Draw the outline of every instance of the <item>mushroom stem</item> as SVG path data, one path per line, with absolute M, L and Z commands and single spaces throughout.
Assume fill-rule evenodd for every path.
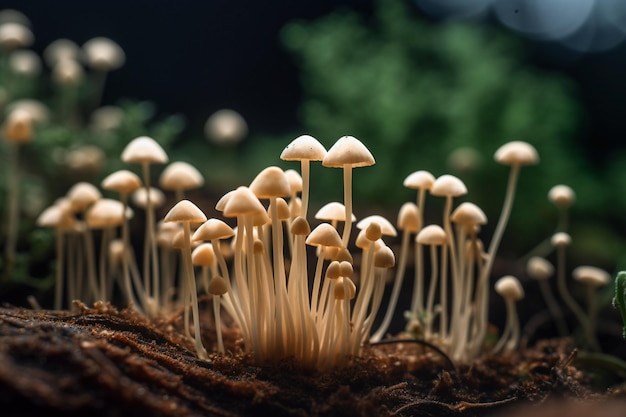
M 7 198 L 8 202 L 7 220 L 6 218 L 7 233 L 5 251 L 5 261 L 6 265 L 5 274 L 6 279 L 10 279 L 15 266 L 15 260 L 18 233 L 19 231 L 19 213 L 20 209 L 19 198 L 19 187 L 20 183 L 18 162 L 19 154 L 19 144 L 15 143 L 8 143 L 8 157 L 7 166 L 8 172 L 7 176 L 8 186 L 8 194 Z
M 64 241 L 63 237 L 64 233 L 61 229 L 57 227 L 55 231 L 56 258 L 55 273 L 55 286 L 54 309 L 59 311 L 62 307 L 63 284 L 64 282 L 63 278 L 64 270 Z
M 309 201 L 310 163 L 309 159 L 302 159 L 301 162 L 302 191 L 301 196 L 302 203 L 301 208 L 301 216 L 306 219 L 307 215 Z
M 344 185 L 344 196 L 345 216 L 345 220 L 342 241 L 344 247 L 348 247 L 349 240 L 352 227 L 352 165 L 345 165 L 343 169 Z

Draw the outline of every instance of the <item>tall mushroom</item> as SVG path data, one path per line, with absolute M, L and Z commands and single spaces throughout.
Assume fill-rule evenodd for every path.
M 302 206 L 300 215 L 306 219 L 308 207 L 309 199 L 310 165 L 310 161 L 320 161 L 324 159 L 327 153 L 323 145 L 316 139 L 309 135 L 301 135 L 292 141 L 282 152 L 280 156 L 281 160 L 296 161 L 301 161 L 302 191 Z
M 348 247 L 352 225 L 352 168 L 357 167 L 371 166 L 375 164 L 375 160 L 373 156 L 364 144 L 356 138 L 352 136 L 343 136 L 329 149 L 322 161 L 322 165 L 326 167 L 343 168 L 345 218 L 345 226 L 343 232 L 342 240 L 344 247 Z
M 206 215 L 194 204 L 188 200 L 181 200 L 167 213 L 163 221 L 182 223 L 183 227 L 183 247 L 182 251 L 183 255 L 181 261 L 183 262 L 185 274 L 184 279 L 191 296 L 195 335 L 194 342 L 197 355 L 200 359 L 207 359 L 208 355 L 202 343 L 199 322 L 199 312 L 196 288 L 191 256 L 191 223 L 202 223 L 207 220 Z
M 150 282 L 149 278 L 151 269 L 152 275 L 153 296 L 158 297 L 156 290 L 159 286 L 159 265 L 156 240 L 155 235 L 155 211 L 151 196 L 150 167 L 151 164 L 164 164 L 168 162 L 169 158 L 161 146 L 152 138 L 145 136 L 140 136 L 128 143 L 121 155 L 121 160 L 126 163 L 133 163 L 141 165 L 144 185 L 144 189 L 146 193 L 147 201 L 145 209 L 146 211 L 143 270 L 145 290 L 150 294 Z M 153 261 L 150 268 L 150 259 Z

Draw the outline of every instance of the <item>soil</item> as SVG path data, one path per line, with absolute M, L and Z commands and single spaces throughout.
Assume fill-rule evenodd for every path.
M 424 416 L 527 416 L 530 407 L 538 417 L 558 414 L 575 415 L 575 411 L 586 411 L 586 415 L 617 416 L 626 405 L 620 400 L 625 397 L 620 389 L 599 392 L 591 387 L 589 375 L 576 367 L 577 352 L 566 339 L 546 340 L 507 355 L 484 355 L 470 365 L 456 365 L 435 349 L 408 339 L 387 339 L 385 343 L 366 347 L 362 357 L 354 358 L 349 366 L 324 373 L 302 369 L 290 361 L 258 366 L 243 352 L 238 331 L 227 324 L 224 333 L 227 355 L 212 355 L 207 362 L 195 357 L 192 344 L 182 333 L 181 313 L 152 322 L 131 310 L 119 310 L 108 304 L 98 303 L 92 307 L 76 302 L 74 311 L 34 310 L 6 305 L 0 309 L 0 406 L 4 416 L 190 416 Z M 214 329 L 203 320 L 203 341 L 208 348 L 215 345 Z

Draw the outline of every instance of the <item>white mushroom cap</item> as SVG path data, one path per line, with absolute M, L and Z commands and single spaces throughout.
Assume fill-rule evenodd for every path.
M 345 206 L 339 202 L 334 201 L 326 204 L 320 208 L 314 216 L 316 219 L 330 221 L 345 221 Z M 353 214 L 351 215 L 352 221 L 356 221 L 356 216 Z
M 380 215 L 371 215 L 364 218 L 357 223 L 356 226 L 359 229 L 367 229 L 371 223 L 376 222 L 380 227 L 383 235 L 391 236 L 393 237 L 397 236 L 397 232 L 395 228 L 389 220 Z
M 253 180 L 249 186 L 250 190 L 259 198 L 286 197 L 291 195 L 291 191 L 287 177 L 282 169 L 276 166 L 271 166 L 262 170 Z
M 413 233 L 417 233 L 421 228 L 421 221 L 419 213 L 419 208 L 415 203 L 409 202 L 405 202 L 401 207 L 398 214 L 397 223 L 397 228 L 403 230 Z
M 570 245 L 571 243 L 571 237 L 568 233 L 564 232 L 559 232 L 554 234 L 551 238 L 551 242 L 552 246 L 557 247 L 565 247 Z
M 574 279 L 586 285 L 593 287 L 601 287 L 607 285 L 611 280 L 611 275 L 606 271 L 600 268 L 592 266 L 588 266 L 580 266 L 576 268 L 572 271 L 572 275 Z
M 422 228 L 416 237 L 416 243 L 424 245 L 435 245 L 439 246 L 447 244 L 447 236 L 443 228 L 438 225 L 429 225 Z
M 216 262 L 216 258 L 215 253 L 213 247 L 211 243 L 205 242 L 207 243 L 202 243 L 193 249 L 191 256 L 192 256 L 192 264 L 198 266 L 208 267 L 213 266 Z
M 334 167 L 341 168 L 345 166 L 360 167 L 374 165 L 375 161 L 374 157 L 364 144 L 356 138 L 352 136 L 343 136 L 329 149 L 321 164 L 326 167 Z
M 135 190 L 131 195 L 131 200 L 133 204 L 141 208 L 147 208 L 149 200 L 153 207 L 158 207 L 162 206 L 165 202 L 165 196 L 163 192 L 159 189 L 154 187 L 149 187 L 149 193 L 144 186 Z
M 31 30 L 26 25 L 15 22 L 0 23 L 0 46 L 6 49 L 10 49 L 10 50 L 18 48 L 28 47 L 32 45 L 34 41 L 34 36 Z
M 120 201 L 106 198 L 101 198 L 88 208 L 85 218 L 86 223 L 90 228 L 95 229 L 117 226 L 123 223 L 124 219 L 132 217 L 132 210 L 127 207 L 124 211 L 124 206 Z
M 336 229 L 331 225 L 327 223 L 321 223 L 311 231 L 309 235 L 306 240 L 306 244 L 313 246 L 319 246 L 342 247 L 342 241 Z
M 75 42 L 69 39 L 61 38 L 53 41 L 44 49 L 43 56 L 45 61 L 48 66 L 53 67 L 58 63 L 65 60 L 79 61 L 81 56 L 81 49 Z
M 575 200 L 575 194 L 572 188 L 566 185 L 560 184 L 561 185 L 556 185 L 550 189 L 548 195 L 548 199 L 558 207 L 566 208 L 572 205 Z
M 537 256 L 533 256 L 527 261 L 526 268 L 527 273 L 530 278 L 538 280 L 542 280 L 549 279 L 554 273 L 554 267 L 549 261 L 542 257 Z
M 485 214 L 482 209 L 475 204 L 470 202 L 464 202 L 457 207 L 451 214 L 450 220 L 458 224 L 462 224 L 472 226 L 479 225 L 483 225 L 487 223 L 487 218 Z
M 101 186 L 103 189 L 116 191 L 120 193 L 130 193 L 138 189 L 142 186 L 142 182 L 138 176 L 132 172 L 127 170 L 119 170 L 102 179 Z
M 495 286 L 495 291 L 504 298 L 509 300 L 518 301 L 524 298 L 525 293 L 523 288 L 521 284 L 517 278 L 511 275 L 507 275 L 502 277 L 496 281 Z
M 83 45 L 83 49 L 87 63 L 93 68 L 99 71 L 111 71 L 119 68 L 125 63 L 125 54 L 121 47 L 117 43 L 110 39 L 105 37 L 96 37 L 89 40 Z
M 465 185 L 458 177 L 448 174 L 444 174 L 437 178 L 430 189 L 430 193 L 435 196 L 446 196 L 457 197 L 463 195 L 467 193 L 467 189 Z
M 248 126 L 245 120 L 241 114 L 231 109 L 221 109 L 212 114 L 205 123 L 204 130 L 206 138 L 219 145 L 233 145 L 243 140 L 248 132 Z
M 499 163 L 507 165 L 529 165 L 539 163 L 539 157 L 535 148 L 529 143 L 522 141 L 511 141 L 501 146 L 494 154 L 494 159 Z
M 68 59 L 64 59 L 55 64 L 52 69 L 52 77 L 53 81 L 60 85 L 75 85 L 82 81 L 84 74 L 83 68 L 76 60 Z
M 171 163 L 164 169 L 159 178 L 159 183 L 160 187 L 166 190 L 187 190 L 201 187 L 204 183 L 204 179 L 202 175 L 195 167 L 188 163 L 183 161 L 177 161 Z
M 319 161 L 323 160 L 327 153 L 327 152 L 323 145 L 316 139 L 312 136 L 308 135 L 301 135 L 288 144 L 281 153 L 280 158 L 283 160 L 308 160 Z
M 152 138 L 145 136 L 141 136 L 134 139 L 126 145 L 121 155 L 121 160 L 126 163 L 153 163 L 164 164 L 168 162 L 168 156 L 160 145 Z
M 89 206 L 94 203 L 102 197 L 101 193 L 94 185 L 87 182 L 82 181 L 73 185 L 66 194 L 70 202 L 73 211 L 78 212 L 85 210 Z
M 164 222 L 178 222 L 201 223 L 207 221 L 206 215 L 195 204 L 188 200 L 181 200 L 173 206 L 163 219 Z
M 299 172 L 293 169 L 288 169 L 284 171 L 287 178 L 292 194 L 302 191 L 303 187 L 303 180 Z
M 0 10 L 0 25 L 8 23 L 18 23 L 27 27 L 31 27 L 32 24 L 29 18 L 23 13 L 17 10 L 8 8 Z
M 261 214 L 267 215 L 264 207 L 256 196 L 248 187 L 240 186 L 230 194 L 229 198 L 228 198 L 224 207 L 223 214 L 226 217 L 235 217 L 241 215 L 254 215 Z
M 429 172 L 424 170 L 419 170 L 410 174 L 404 179 L 403 184 L 406 187 L 412 189 L 423 189 L 430 190 L 435 181 L 435 177 Z
M 36 76 L 41 73 L 42 65 L 38 54 L 30 50 L 18 50 L 11 53 L 9 57 L 9 66 L 14 73 L 21 74 L 27 76 Z
M 208 240 L 223 239 L 231 237 L 235 235 L 235 231 L 227 224 L 221 220 L 215 218 L 211 218 L 198 227 L 195 231 L 191 239 L 195 241 L 200 240 Z

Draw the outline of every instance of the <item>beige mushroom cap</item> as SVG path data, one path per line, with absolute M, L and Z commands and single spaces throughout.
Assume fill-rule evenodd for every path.
M 32 139 L 34 134 L 33 123 L 33 116 L 26 110 L 18 108 L 10 112 L 3 126 L 3 134 L 4 138 L 7 142 L 20 143 L 28 142 Z
M 142 187 L 142 182 L 138 176 L 132 172 L 127 170 L 119 170 L 109 175 L 102 180 L 101 185 L 102 188 L 108 190 L 116 191 L 120 193 L 130 193 Z
M 452 213 L 450 218 L 452 222 L 459 224 L 467 225 L 472 226 L 479 225 L 483 225 L 487 223 L 487 218 L 485 214 L 482 209 L 475 204 L 470 202 L 464 202 L 457 207 Z
M 572 272 L 573 278 L 579 282 L 592 287 L 600 287 L 605 286 L 610 283 L 611 279 L 611 275 L 606 271 L 602 269 L 597 267 L 584 265 L 576 267 Z
M 321 164 L 326 167 L 333 167 L 342 168 L 345 166 L 359 167 L 375 165 L 375 160 L 372 154 L 362 142 L 353 136 L 343 136 L 329 149 Z
M 85 210 L 89 206 L 99 200 L 102 196 L 99 190 L 93 184 L 82 181 L 73 185 L 68 191 L 66 195 L 70 202 L 73 212 L 79 212 Z
M 317 246 L 342 247 L 342 241 L 337 231 L 334 227 L 328 223 L 321 223 L 311 231 L 309 235 L 306 240 L 306 244 L 313 246 Z
M 172 191 L 177 190 L 187 190 L 201 187 L 204 183 L 204 179 L 202 175 L 195 167 L 188 163 L 183 161 L 177 161 L 171 163 L 164 169 L 159 178 L 159 184 L 161 188 Z
M 395 266 L 395 256 L 393 252 L 389 247 L 385 245 L 380 248 L 380 249 L 376 251 L 374 258 L 374 266 L 381 268 L 391 268 Z
M 235 231 L 227 224 L 223 221 L 219 219 L 214 218 L 210 218 L 196 229 L 192 236 L 192 240 L 196 241 L 201 240 L 210 240 L 225 239 L 231 237 L 235 235 Z
M 549 261 L 542 257 L 534 256 L 529 258 L 526 265 L 526 269 L 527 273 L 530 278 L 538 280 L 542 280 L 549 279 L 554 273 L 554 267 Z
M 125 63 L 125 54 L 122 48 L 113 40 L 105 37 L 96 37 L 89 40 L 83 45 L 83 49 L 87 63 L 93 68 L 99 71 L 111 71 L 119 68 Z
M 494 154 L 494 159 L 499 163 L 507 165 L 526 165 L 537 164 L 539 161 L 539 157 L 536 149 L 529 143 L 522 141 L 511 141 L 501 146 Z
M 508 300 L 518 301 L 524 298 L 525 293 L 523 288 L 521 284 L 517 278 L 511 275 L 506 275 L 497 280 L 494 287 L 496 292 L 504 298 Z
M 434 245 L 439 246 L 447 244 L 447 236 L 445 232 L 441 226 L 435 224 L 426 226 L 420 230 L 416 237 L 416 243 L 423 245 Z
M 194 248 L 191 255 L 192 257 L 192 264 L 197 266 L 208 267 L 213 266 L 216 262 L 216 258 L 214 250 L 212 244 L 207 242 L 208 243 L 203 243 Z
M 444 174 L 437 178 L 430 189 L 430 193 L 435 196 L 439 196 L 446 197 L 450 196 L 452 197 L 456 197 L 467 194 L 467 189 L 464 183 L 457 177 L 453 175 L 448 174 Z
M 201 223 L 207 221 L 206 215 L 195 204 L 188 200 L 184 199 L 175 204 L 166 215 L 163 220 L 165 222 L 180 222 Z
M 168 162 L 168 156 L 160 145 L 153 139 L 147 136 L 141 136 L 134 139 L 126 145 L 121 155 L 121 160 L 126 163 L 153 163 L 164 164 Z
M 572 188 L 566 185 L 560 184 L 551 188 L 548 193 L 548 199 L 558 207 L 566 208 L 572 205 L 575 200 L 575 194 Z
M 565 247 L 570 245 L 571 243 L 571 237 L 568 233 L 564 232 L 556 232 L 551 238 L 551 242 L 552 246 L 559 248 L 560 247 Z
M 422 224 L 421 223 L 420 215 L 418 206 L 412 202 L 405 202 L 401 207 L 398 214 L 397 223 L 397 229 L 404 230 L 413 233 L 417 233 L 421 228 Z
M 0 44 L 3 48 L 12 50 L 18 48 L 28 47 L 32 45 L 34 41 L 34 36 L 31 30 L 26 25 L 16 22 L 9 22 L 0 24 Z
M 266 216 L 266 210 L 254 193 L 248 187 L 240 186 L 230 194 L 224 206 L 223 215 L 226 217 L 236 217 L 240 215 L 254 215 L 263 213 Z
M 435 177 L 429 172 L 425 170 L 418 170 L 408 175 L 403 182 L 404 186 L 411 189 L 423 189 L 430 190 L 435 182 Z
M 60 204 L 55 204 L 43 210 L 37 218 L 36 221 L 37 226 L 61 229 L 68 229 L 74 226 L 76 220 L 67 209 Z
M 133 204 L 141 208 L 145 209 L 148 205 L 149 200 L 152 207 L 161 207 L 165 202 L 165 196 L 163 192 L 159 189 L 154 187 L 150 187 L 149 191 L 144 187 L 140 187 L 134 191 L 131 195 L 131 200 Z
M 53 41 L 44 49 L 43 54 L 44 60 L 48 66 L 53 67 L 58 63 L 66 60 L 75 61 L 79 61 L 81 56 L 81 49 L 74 41 L 64 38 L 60 38 Z
M 305 236 L 311 233 L 310 226 L 308 222 L 304 217 L 298 216 L 293 221 L 290 226 L 290 233 L 294 235 L 301 235 Z
M 284 171 L 287 178 L 290 188 L 292 194 L 303 191 L 303 180 L 299 172 L 293 169 L 288 169 Z
M 291 189 L 287 177 L 282 169 L 276 166 L 271 166 L 262 170 L 253 180 L 249 186 L 249 189 L 259 198 L 286 197 L 291 195 Z
M 334 288 L 334 298 L 337 300 L 344 300 L 346 297 L 346 288 L 347 286 L 348 299 L 352 300 L 356 294 L 356 286 L 352 280 L 348 277 L 340 276 L 337 280 L 336 284 Z
M 314 217 L 319 220 L 334 221 L 345 221 L 345 206 L 339 202 L 334 201 L 326 204 L 320 208 L 317 212 Z M 356 216 L 352 213 L 351 217 L 352 221 L 356 221 Z
M 394 237 L 397 236 L 397 232 L 395 228 L 389 220 L 384 217 L 380 215 L 371 215 L 364 218 L 357 223 L 356 226 L 359 229 L 367 229 L 371 223 L 376 223 L 380 226 L 382 234 L 385 235 Z
M 327 153 L 327 152 L 323 145 L 315 138 L 309 135 L 301 135 L 288 144 L 281 153 L 280 158 L 283 160 L 307 160 L 320 161 L 324 159 Z
M 106 198 L 101 198 L 88 208 L 85 218 L 85 220 L 88 226 L 93 229 L 103 228 L 117 226 L 122 224 L 125 218 L 129 218 L 132 217 L 132 210 L 127 207 L 124 211 L 124 206 L 120 201 Z

